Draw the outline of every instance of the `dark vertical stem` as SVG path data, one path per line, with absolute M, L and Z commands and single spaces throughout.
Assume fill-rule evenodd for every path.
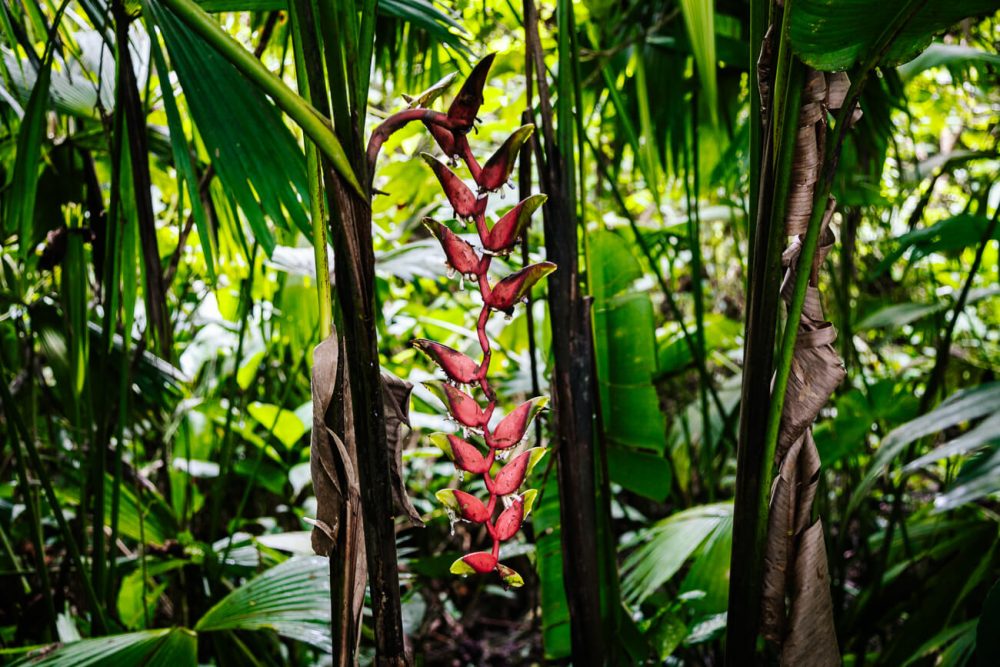
M 767 455 L 765 442 L 770 404 L 770 387 L 773 368 L 781 275 L 780 261 L 785 239 L 785 216 L 803 78 L 803 67 L 793 59 L 785 81 L 775 83 L 771 90 L 782 90 L 786 94 L 779 117 L 777 99 L 772 104 L 759 168 L 761 177 L 752 248 L 747 296 L 748 309 L 746 325 L 736 483 L 726 650 L 726 664 L 731 667 L 743 667 L 755 654 L 759 625 L 764 541 L 766 537 L 766 514 L 761 517 L 761 507 L 766 507 L 766 497 L 762 489 L 762 480 L 771 478 L 772 462 Z M 777 146 L 771 139 L 775 134 L 775 125 L 779 134 Z
M 564 78 L 560 86 L 560 135 L 563 139 L 557 144 L 551 103 L 537 27 L 538 15 L 533 0 L 524 0 L 524 21 L 527 47 L 532 53 L 539 98 L 542 130 L 539 171 L 542 188 L 549 196 L 543 211 L 547 258 L 559 267 L 548 279 L 548 294 L 554 361 L 552 386 L 555 410 L 556 438 L 566 590 L 570 612 L 573 654 L 576 665 L 606 664 L 612 638 L 605 635 L 601 612 L 599 554 L 595 528 L 597 524 L 593 420 L 594 410 L 592 350 L 589 303 L 580 290 L 580 277 L 578 273 L 577 224 L 573 191 L 572 167 L 562 156 L 559 150 L 573 151 L 572 88 L 570 79 Z M 557 10 L 560 30 L 569 30 L 572 7 L 568 2 L 560 1 Z M 572 68 L 566 48 L 560 50 L 560 72 L 562 77 L 571 77 Z M 560 41 L 565 46 L 569 41 L 565 34 Z

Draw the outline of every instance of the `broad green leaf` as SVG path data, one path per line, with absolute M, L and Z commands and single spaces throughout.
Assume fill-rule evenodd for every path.
M 274 405 L 258 402 L 252 402 L 247 408 L 249 413 L 262 427 L 280 440 L 285 447 L 290 449 L 296 445 L 309 430 L 311 425 L 303 422 L 301 418 L 294 412 Z
M 653 454 L 635 450 L 611 443 L 607 448 L 607 465 L 610 479 L 627 490 L 656 501 L 664 501 L 670 493 L 671 485 L 671 469 L 669 463 L 662 454 Z
M 143 665 L 149 667 L 195 667 L 197 663 L 197 636 L 187 628 L 172 628 L 115 635 L 78 641 L 62 646 L 40 658 L 34 658 L 30 654 L 14 664 L 25 667 L 71 667 Z
M 595 301 L 593 310 L 596 364 L 605 437 L 618 445 L 663 452 L 666 440 L 666 424 L 652 380 L 656 365 L 655 320 L 652 303 L 648 294 L 637 290 L 632 285 L 643 273 L 622 237 L 609 232 L 598 232 L 591 235 L 588 244 L 588 263 L 591 290 Z
M 1000 444 L 1000 411 L 985 419 L 976 426 L 960 436 L 936 448 L 906 465 L 904 472 L 910 472 L 934 462 L 953 456 L 962 455 L 988 444 Z
M 283 636 L 310 644 L 327 652 L 332 652 L 332 641 L 330 631 L 331 603 L 328 559 L 319 557 L 290 559 L 266 571 L 233 591 L 207 612 L 194 627 L 199 632 L 229 630 L 272 630 Z
M 42 152 L 42 143 L 45 133 L 45 123 L 49 97 L 49 83 L 52 66 L 51 50 L 47 49 L 22 117 L 21 124 L 16 136 L 16 149 L 14 165 L 10 186 L 4 197 L 5 209 L 3 231 L 5 235 L 12 232 L 18 235 L 19 253 L 22 260 L 27 258 L 35 243 L 34 216 Z
M 704 543 L 699 554 L 694 558 L 691 566 L 681 584 L 680 594 L 696 591 L 700 591 L 705 594 L 685 603 L 685 608 L 692 610 L 698 615 L 712 615 L 726 611 L 728 599 L 730 562 L 732 546 L 732 517 L 726 517 L 720 521 Z
M 545 658 L 549 660 L 557 660 L 568 657 L 571 653 L 570 618 L 563 577 L 563 556 L 561 542 L 560 503 L 557 473 L 554 468 L 549 475 L 533 514 L 533 525 L 536 537 L 536 566 L 538 575 L 542 625 L 542 639 Z
M 807 64 L 822 71 L 839 71 L 851 68 L 869 55 L 886 28 L 908 4 L 903 2 L 886 2 L 878 0 L 796 0 L 790 3 L 790 38 L 793 51 Z M 924 2 L 893 40 L 879 65 L 890 66 L 909 61 L 931 44 L 933 37 L 967 17 L 989 14 L 996 10 L 996 0 L 929 0 Z

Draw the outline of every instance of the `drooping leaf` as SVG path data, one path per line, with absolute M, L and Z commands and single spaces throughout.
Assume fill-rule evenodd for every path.
M 210 632 L 226 630 L 273 630 L 282 636 L 308 643 L 329 653 L 333 650 L 330 629 L 331 608 L 329 560 L 321 557 L 292 558 L 264 572 L 233 591 L 203 615 L 194 628 L 199 632 Z
M 150 14 L 163 34 L 172 65 L 185 92 L 185 100 L 218 175 L 247 218 L 255 237 L 269 256 L 276 244 L 267 219 L 280 228 L 287 228 L 286 220 L 290 219 L 307 237 L 312 233 L 304 206 L 308 196 L 304 155 L 274 105 L 224 57 L 159 2 L 152 0 L 146 4 Z
M 86 667 L 100 665 L 146 665 L 154 667 L 195 667 L 197 663 L 197 639 L 195 633 L 185 628 L 153 630 L 88 639 L 70 643 L 35 658 L 31 653 L 13 664 L 22 667 L 35 666 L 48 667 Z

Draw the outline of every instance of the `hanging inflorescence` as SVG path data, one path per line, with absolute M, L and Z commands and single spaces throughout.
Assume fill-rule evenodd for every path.
M 490 549 L 467 554 L 452 564 L 451 572 L 459 574 L 498 572 L 507 586 L 519 586 L 524 582 L 515 571 L 499 562 L 501 544 L 516 535 L 536 496 L 535 489 L 518 493 L 528 473 L 546 451 L 540 447 L 528 449 L 507 460 L 521 443 L 532 419 L 547 404 L 546 396 L 527 400 L 499 421 L 492 420 L 498 397 L 489 379 L 492 351 L 486 328 L 492 314 L 500 310 L 509 318 L 518 302 L 525 301 L 533 285 L 557 267 L 549 261 L 530 265 L 491 284 L 488 273 L 494 256 L 508 256 L 525 233 L 534 212 L 545 202 L 545 195 L 533 195 L 520 202 L 489 227 L 486 220 L 488 196 L 508 184 L 519 151 L 534 129 L 533 125 L 520 126 L 481 167 L 473 155 L 467 138 L 483 101 L 483 89 L 493 58 L 492 54 L 476 65 L 446 113 L 426 108 L 450 85 L 451 77 L 409 100 L 411 107 L 390 116 L 374 131 L 367 150 L 372 170 L 382 144 L 394 132 L 414 119 L 424 123 L 452 166 L 464 161 L 478 188 L 475 193 L 446 163 L 426 153 L 421 156 L 431 166 L 458 220 L 473 223 L 478 234 L 479 249 L 462 239 L 446 225 L 427 217 L 424 223 L 444 249 L 450 276 L 457 272 L 461 281 L 470 280 L 477 286 L 483 302 L 476 328 L 483 359 L 479 362 L 452 348 L 430 340 L 415 340 L 414 345 L 441 368 L 447 380 L 425 384 L 442 399 L 453 419 L 462 427 L 462 436 L 438 434 L 431 438 L 450 456 L 463 479 L 465 473 L 481 477 L 488 495 L 487 501 L 459 489 L 447 489 L 437 493 L 452 518 L 484 526 L 492 544 Z M 461 387 L 483 394 L 486 407 Z

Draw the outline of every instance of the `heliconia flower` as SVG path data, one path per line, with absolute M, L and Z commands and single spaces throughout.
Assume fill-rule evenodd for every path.
M 511 505 L 504 510 L 497 519 L 495 525 L 496 539 L 502 542 L 511 538 L 520 529 L 524 514 L 524 506 L 521 498 L 515 498 Z
M 530 224 L 533 213 L 547 200 L 547 196 L 543 194 L 537 194 L 524 199 L 504 215 L 493 226 L 486 237 L 480 239 L 485 249 L 498 254 L 506 254 L 511 250 Z
M 536 397 L 523 403 L 508 415 L 504 417 L 493 431 L 489 444 L 497 449 L 505 449 L 515 446 L 521 441 L 531 420 L 544 408 L 548 401 L 548 397 Z
M 453 563 L 450 569 L 451 573 L 455 574 L 464 575 L 475 573 L 484 574 L 493 570 L 497 565 L 497 559 L 491 552 L 475 552 L 464 556 Z
M 440 243 L 444 251 L 449 265 L 463 275 L 477 274 L 479 270 L 480 258 L 471 245 L 460 238 L 445 225 L 430 218 L 424 218 L 423 223 L 428 230 Z
M 481 474 L 485 473 L 490 469 L 486 459 L 475 446 L 460 438 L 454 435 L 449 434 L 447 437 L 456 467 L 467 472 L 474 474 Z
M 537 447 L 528 450 L 520 454 L 502 468 L 493 481 L 495 495 L 508 495 L 515 492 L 519 488 L 530 471 L 545 454 L 545 448 Z
M 519 152 L 523 144 L 534 130 L 534 125 L 529 124 L 520 127 L 512 133 L 496 152 L 491 156 L 483 167 L 477 179 L 480 194 L 495 191 L 502 187 L 510 178 Z
M 454 122 L 457 131 L 466 133 L 472 128 L 483 101 L 483 91 L 489 71 L 496 55 L 491 53 L 477 63 L 463 84 L 461 89 L 454 99 L 447 113 L 448 118 Z
M 421 153 L 422 158 L 431 166 L 455 212 L 455 216 L 461 219 L 468 219 L 484 213 L 486 206 L 486 199 L 479 199 L 472 191 L 447 165 L 428 153 Z
M 451 380 L 463 384 L 471 384 L 477 380 L 480 368 L 476 362 L 467 356 L 445 345 L 425 339 L 417 339 L 411 344 L 437 363 Z
M 435 381 L 428 381 L 423 383 L 426 387 L 434 393 L 445 403 L 453 417 L 461 424 L 467 427 L 479 429 L 485 426 L 488 420 L 488 416 L 486 411 L 481 410 L 476 400 L 464 392 L 449 384 Z
M 542 262 L 524 268 L 500 281 L 493 287 L 487 304 L 493 309 L 511 313 L 515 304 L 526 296 L 538 281 L 556 269 L 556 265 L 550 262 Z

